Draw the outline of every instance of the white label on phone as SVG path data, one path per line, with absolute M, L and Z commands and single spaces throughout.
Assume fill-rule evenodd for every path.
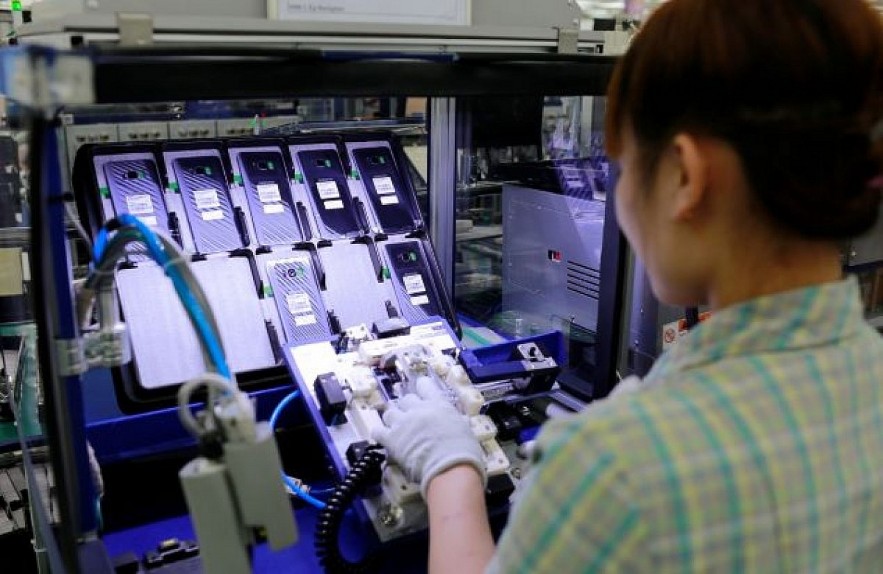
M 140 216 L 137 218 L 150 227 L 154 227 L 158 225 L 158 220 L 156 216 Z
M 220 208 L 220 203 L 217 191 L 213 189 L 202 189 L 193 191 L 195 205 L 199 210 Z
M 334 200 L 330 201 L 325 201 L 324 203 L 325 209 L 330 210 L 343 209 L 345 204 L 340 200 Z
M 333 180 L 327 180 L 323 181 L 317 181 L 316 184 L 317 191 L 321 199 L 325 200 L 330 199 L 335 199 L 340 197 L 339 190 L 335 181 Z
M 394 196 L 382 196 L 380 197 L 380 201 L 382 205 L 389 205 L 398 204 L 399 202 L 397 196 L 392 195 Z
M 281 194 L 278 185 L 274 183 L 268 184 L 258 184 L 256 187 L 258 193 L 259 199 L 262 203 L 266 203 L 281 202 Z
M 224 218 L 224 212 L 220 210 L 211 210 L 207 211 L 201 212 L 202 219 L 205 221 L 211 221 L 220 220 Z
M 292 315 L 295 315 L 307 313 L 312 313 L 312 307 L 310 298 L 307 293 L 299 292 L 301 293 L 291 293 L 286 295 L 286 303 L 288 308 Z
M 151 196 L 148 194 L 134 194 L 126 196 L 126 201 L 128 212 L 133 215 L 151 214 L 155 212 Z
M 284 205 L 280 204 L 272 204 L 263 206 L 263 210 L 265 214 L 275 214 L 284 213 L 285 209 Z
M 408 295 L 413 295 L 426 292 L 425 285 L 421 274 L 410 274 L 403 277 L 405 289 Z
M 294 317 L 295 325 L 299 327 L 304 326 L 315 324 L 318 322 L 314 314 L 309 314 L 307 315 L 298 315 Z
M 293 317 L 296 326 L 303 326 L 315 324 L 317 320 L 313 312 L 311 301 L 309 295 L 305 293 L 294 293 L 286 295 L 286 303 L 289 310 Z
M 377 177 L 373 178 L 373 181 L 376 193 L 381 196 L 386 195 L 395 195 L 396 192 L 395 187 L 390 177 L 386 176 L 384 177 Z
M 429 300 L 428 296 L 424 294 L 425 295 L 413 296 L 411 298 L 411 303 L 416 306 L 419 306 L 429 304 Z

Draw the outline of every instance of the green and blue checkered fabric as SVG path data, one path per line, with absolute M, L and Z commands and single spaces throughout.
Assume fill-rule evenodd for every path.
M 748 572 L 883 572 L 883 340 L 863 319 L 857 281 L 851 279 L 765 297 L 719 311 L 660 359 L 637 391 L 619 394 L 589 407 L 584 413 L 548 423 L 539 436 L 536 463 L 519 495 L 489 571 L 562 574 L 574 572 L 735 573 Z

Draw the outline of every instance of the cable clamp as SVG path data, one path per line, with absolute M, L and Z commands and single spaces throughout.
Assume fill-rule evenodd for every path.
M 59 374 L 65 377 L 83 374 L 87 371 L 88 367 L 85 357 L 83 340 L 78 338 L 73 339 L 56 339 L 55 344 L 55 348 L 58 365 Z

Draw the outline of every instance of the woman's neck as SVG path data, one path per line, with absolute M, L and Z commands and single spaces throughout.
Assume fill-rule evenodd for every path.
M 709 285 L 708 302 L 712 309 L 719 309 L 759 297 L 802 288 L 817 284 L 841 280 L 843 275 L 840 251 L 835 243 L 797 240 L 783 243 L 768 243 L 753 249 L 748 245 L 726 257 L 722 257 Z

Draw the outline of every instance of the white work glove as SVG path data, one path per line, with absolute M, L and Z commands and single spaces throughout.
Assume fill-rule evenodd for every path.
M 372 438 L 385 448 L 390 459 L 401 468 L 408 479 L 420 484 L 422 495 L 426 500 L 428 485 L 433 478 L 442 472 L 460 464 L 471 464 L 479 473 L 484 485 L 487 481 L 483 450 L 477 439 L 472 432 L 468 419 L 453 406 L 429 378 L 423 377 L 416 382 L 416 394 L 409 394 L 398 401 L 398 405 L 391 405 L 382 416 L 386 427 L 373 429 Z

